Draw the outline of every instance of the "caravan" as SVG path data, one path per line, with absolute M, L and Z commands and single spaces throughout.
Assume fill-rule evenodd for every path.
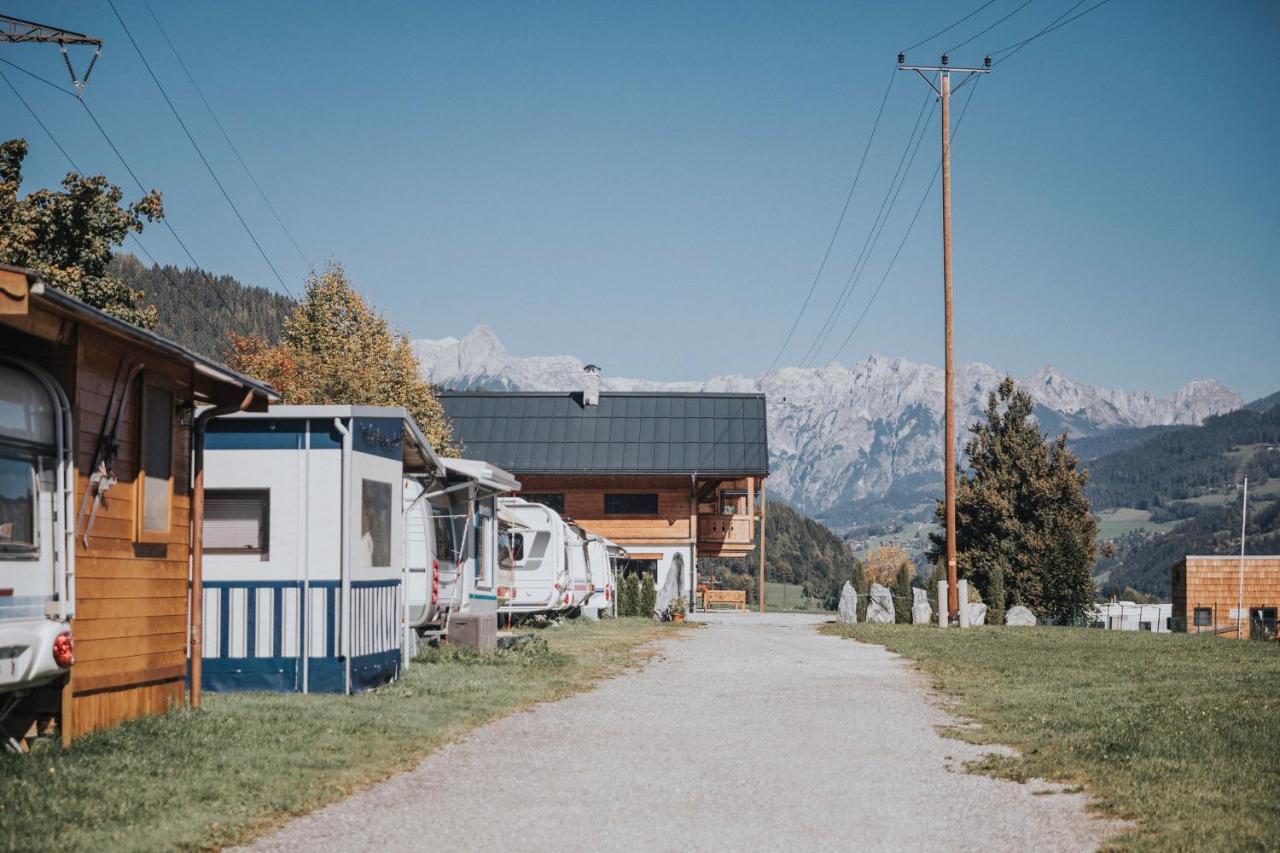
M 401 408 L 354 406 L 274 406 L 264 414 L 238 414 L 213 420 L 206 437 L 204 514 L 203 687 L 214 690 L 262 690 L 351 693 L 395 680 L 401 668 L 403 610 L 402 579 L 406 564 L 403 499 L 406 477 L 443 478 L 447 472 L 410 416 Z
M 591 593 L 583 607 L 583 612 L 590 618 L 598 618 L 602 615 L 613 615 L 616 604 L 616 584 L 618 562 L 625 557 L 626 551 L 609 540 L 595 534 L 588 534 L 587 550 L 590 572 Z

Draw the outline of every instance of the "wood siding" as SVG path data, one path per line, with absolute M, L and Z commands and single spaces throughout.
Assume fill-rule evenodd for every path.
M 1240 599 L 1240 556 L 1190 556 L 1173 568 L 1172 590 L 1174 624 L 1192 633 L 1213 631 L 1217 629 L 1233 629 L 1222 635 L 1235 638 L 1237 619 L 1233 616 Z M 1280 608 L 1280 556 L 1252 556 L 1245 558 L 1244 583 L 1244 605 L 1246 617 L 1243 624 L 1244 636 L 1249 637 L 1249 611 L 1255 608 Z M 1210 609 L 1210 625 L 1202 627 L 1195 626 L 1194 615 L 1196 608 Z
M 64 736 L 72 738 L 142 715 L 162 712 L 183 700 L 187 649 L 190 433 L 173 414 L 170 495 L 170 528 L 162 534 L 148 533 L 148 546 L 138 549 L 141 490 L 137 484 L 140 469 L 142 384 L 158 384 L 172 391 L 176 403 L 193 400 L 190 368 L 82 326 L 76 344 L 76 370 L 71 395 L 75 416 L 77 469 L 76 508 L 83 498 L 115 378 L 124 358 L 144 363 L 140 378 L 133 383 L 117 431 L 118 451 L 113 468 L 119 479 L 98 511 L 88 545 L 77 537 L 76 614 L 72 629 L 76 642 L 76 658 L 71 677 L 72 707 L 63 709 L 70 722 Z

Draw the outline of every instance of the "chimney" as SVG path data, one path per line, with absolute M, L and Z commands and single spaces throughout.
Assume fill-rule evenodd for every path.
M 583 386 L 583 407 L 598 406 L 601 381 L 601 368 L 594 364 L 586 364 L 583 369 L 584 373 Z

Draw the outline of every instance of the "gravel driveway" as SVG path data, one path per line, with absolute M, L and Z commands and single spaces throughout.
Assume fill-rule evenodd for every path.
M 255 849 L 312 851 L 399 850 L 890 850 L 1090 850 L 1115 827 L 1085 815 L 1081 795 L 1044 793 L 1048 785 L 1011 783 L 963 773 L 958 766 L 983 750 L 937 736 L 934 728 L 951 720 L 929 701 L 922 679 L 885 650 L 817 634 L 820 617 L 716 613 L 704 628 L 663 643 L 661 657 L 592 691 L 493 722 L 425 759 L 416 769 L 290 824 L 258 842 Z

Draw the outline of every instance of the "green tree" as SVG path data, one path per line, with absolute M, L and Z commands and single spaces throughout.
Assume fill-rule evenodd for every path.
M 1097 523 L 1082 492 L 1089 477 L 1066 446 L 1066 433 L 1048 442 L 1031 419 L 1034 401 L 1007 376 L 989 396 L 983 420 L 971 426 L 966 450 L 971 470 L 957 469 L 956 496 L 958 574 L 969 579 L 988 602 L 993 590 L 1004 593 L 1002 606 L 1021 604 L 1056 622 L 1071 622 L 1081 617 L 1096 595 L 1090 572 L 1095 555 Z M 931 535 L 934 560 L 943 552 L 946 531 Z M 945 525 L 944 505 L 940 500 L 935 508 L 938 522 Z M 993 572 L 1000 574 L 999 582 L 993 582 Z
M 656 606 L 657 591 L 654 576 L 646 572 L 640 587 L 638 600 L 637 615 L 649 618 L 653 617 Z
M 452 430 L 432 387 L 422 379 L 408 338 L 392 330 L 384 316 L 374 310 L 351 285 L 342 266 L 331 262 L 321 274 L 311 274 L 303 297 L 285 323 L 279 345 L 272 345 L 260 338 L 232 335 L 233 367 L 272 384 L 290 404 L 342 404 L 404 407 L 414 418 L 433 447 L 444 451 L 452 446 Z
M 50 285 L 123 320 L 145 328 L 154 327 L 157 317 L 155 309 L 144 304 L 144 295 L 109 270 L 113 247 L 120 245 L 130 232 L 142 232 L 145 222 L 164 218 L 160 192 L 153 190 L 128 206 L 121 206 L 123 192 L 102 176 L 82 176 L 72 171 L 63 178 L 61 191 L 40 189 L 19 198 L 22 164 L 29 149 L 25 140 L 17 139 L 0 143 L 0 262 L 32 269 Z
M 914 564 L 901 565 L 890 588 L 894 598 L 895 622 L 909 625 L 912 617 L 911 608 L 913 600 L 912 583 L 915 575 Z

